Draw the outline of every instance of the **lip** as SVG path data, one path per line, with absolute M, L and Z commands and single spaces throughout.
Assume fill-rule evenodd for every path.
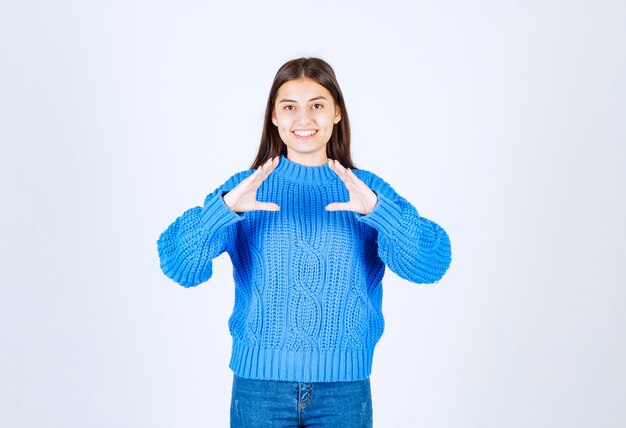
M 314 129 L 298 129 L 300 130 L 292 131 L 292 133 L 296 139 L 305 140 L 311 139 L 315 137 L 319 131 L 320 130 Z M 316 131 L 311 134 L 312 135 L 305 136 L 301 136 L 296 134 L 296 131 Z

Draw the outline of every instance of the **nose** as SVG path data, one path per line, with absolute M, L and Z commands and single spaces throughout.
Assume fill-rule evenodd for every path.
M 298 124 L 301 125 L 307 125 L 311 123 L 312 121 L 309 110 L 307 109 L 300 109 L 300 112 L 298 118 Z

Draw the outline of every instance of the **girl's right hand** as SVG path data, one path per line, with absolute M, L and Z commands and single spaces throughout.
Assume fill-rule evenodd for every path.
M 230 191 L 223 196 L 223 200 L 230 209 L 238 213 L 255 210 L 277 211 L 281 209 L 277 204 L 269 202 L 259 202 L 256 198 L 256 192 L 261 184 L 277 166 L 280 158 L 276 157 L 269 159 L 251 175 L 242 181 Z

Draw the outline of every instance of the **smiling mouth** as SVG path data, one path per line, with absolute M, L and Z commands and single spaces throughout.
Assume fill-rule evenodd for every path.
M 298 130 L 292 132 L 298 137 L 303 138 L 307 138 L 317 133 L 317 130 Z

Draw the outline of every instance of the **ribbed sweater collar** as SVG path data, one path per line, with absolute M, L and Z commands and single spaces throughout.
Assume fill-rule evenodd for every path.
M 327 164 L 319 166 L 306 166 L 290 160 L 283 155 L 280 158 L 279 164 L 273 172 L 282 176 L 286 179 L 293 182 L 309 185 L 323 185 L 339 178 L 334 171 L 333 172 Z

